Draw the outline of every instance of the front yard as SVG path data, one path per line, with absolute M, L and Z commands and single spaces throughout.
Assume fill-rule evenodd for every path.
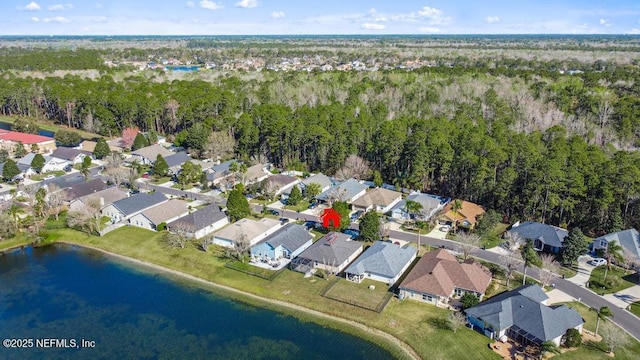
M 634 271 L 629 271 L 620 267 L 614 266 L 608 271 L 606 280 L 605 282 L 604 277 L 606 266 L 598 266 L 592 272 L 589 281 L 589 288 L 599 294 L 608 294 L 615 293 L 635 285 L 638 285 L 637 280 L 637 276 L 635 276 Z
M 502 223 L 498 223 L 494 228 L 481 238 L 482 242 L 482 246 L 486 249 L 489 249 L 499 245 L 503 241 L 501 237 L 506 230 L 508 228 L 509 224 Z
M 45 179 L 45 177 L 50 176 L 58 177 L 66 174 L 65 172 L 60 170 L 61 171 L 52 171 L 44 173 L 38 174 L 31 176 L 31 180 L 36 181 L 41 181 Z

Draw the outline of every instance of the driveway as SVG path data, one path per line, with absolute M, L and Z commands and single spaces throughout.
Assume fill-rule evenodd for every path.
M 586 263 L 594 258 L 590 255 L 583 255 L 578 258 L 578 270 L 576 275 L 570 278 L 566 279 L 568 281 L 576 285 L 581 286 L 585 286 L 589 279 L 591 273 L 595 267 Z
M 438 239 L 446 239 L 446 234 L 447 236 L 448 231 L 444 231 L 440 230 L 444 227 L 440 226 L 436 226 L 432 231 L 425 235 L 428 237 L 430 237 Z
M 640 301 L 640 286 L 636 285 L 626 289 L 622 290 L 617 293 L 613 294 L 607 294 L 603 296 L 604 298 L 612 303 L 621 309 L 625 309 L 632 303 Z

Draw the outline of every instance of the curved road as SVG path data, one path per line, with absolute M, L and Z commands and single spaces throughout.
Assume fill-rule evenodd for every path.
M 577 299 L 591 308 L 599 309 L 603 306 L 609 307 L 614 315 L 613 321 L 620 326 L 636 339 L 640 340 L 640 320 L 629 312 L 616 306 L 597 294 L 583 287 L 574 284 L 559 277 L 554 280 L 556 288 Z M 429 245 L 435 247 L 442 247 L 457 251 L 458 249 L 458 243 L 454 241 L 434 238 L 423 235 L 420 235 L 420 245 Z M 295 219 L 320 222 L 319 216 L 300 213 L 288 210 L 276 209 L 272 209 L 278 211 L 280 216 Z M 500 263 L 500 255 L 486 250 L 478 249 L 472 255 L 487 261 L 498 264 Z M 419 235 L 396 230 L 390 230 L 390 237 L 396 239 L 417 243 Z M 539 280 L 539 268 L 530 268 L 527 268 L 527 275 Z M 254 211 L 262 211 L 262 205 L 254 205 Z M 521 274 L 524 269 L 523 263 L 518 270 Z M 352 223 L 350 227 L 357 229 L 357 223 Z

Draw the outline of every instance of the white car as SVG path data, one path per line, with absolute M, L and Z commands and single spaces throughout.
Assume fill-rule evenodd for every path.
M 55 177 L 54 175 L 47 175 L 48 176 L 44 177 L 44 181 L 45 180 L 56 178 Z
M 607 264 L 607 260 L 603 258 L 595 258 L 587 262 L 589 264 L 593 266 L 602 266 Z

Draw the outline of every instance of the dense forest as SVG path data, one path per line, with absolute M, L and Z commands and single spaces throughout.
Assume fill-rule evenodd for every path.
M 133 126 L 163 134 L 199 155 L 216 134 L 234 139 L 236 157 L 273 162 L 277 167 L 334 173 L 351 153 L 363 157 L 391 184 L 474 201 L 501 212 L 507 221 L 534 219 L 561 226 L 578 227 L 593 235 L 629 226 L 640 227 L 640 157 L 635 149 L 640 145 L 640 73 L 634 63 L 621 64 L 577 62 L 585 70 L 568 75 L 560 73 L 559 66 L 535 60 L 495 58 L 463 59 L 408 71 L 400 69 L 380 71 L 277 72 L 271 71 L 191 74 L 179 80 L 157 71 L 130 73 L 105 72 L 97 79 L 79 75 L 53 76 L 31 76 L 6 70 L 0 88 L 0 114 L 44 119 L 111 137 L 118 136 L 125 127 Z

